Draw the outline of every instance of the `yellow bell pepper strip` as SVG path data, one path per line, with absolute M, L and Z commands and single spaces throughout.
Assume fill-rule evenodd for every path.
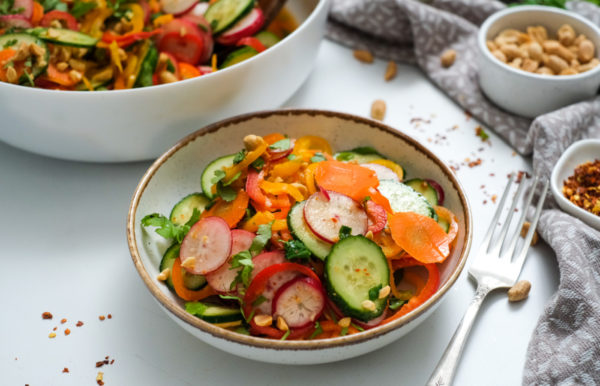
M 275 216 L 271 212 L 265 211 L 261 212 L 260 211 L 243 223 L 242 229 L 251 232 L 257 232 L 259 226 L 270 223 L 270 222 L 275 220 Z
M 310 150 L 316 152 L 320 152 L 326 154 L 333 154 L 332 149 L 328 142 L 324 138 L 316 136 L 304 136 L 297 139 L 294 146 L 294 153 L 300 154 L 302 150 Z
M 265 192 L 271 194 L 278 195 L 283 193 L 288 194 L 292 197 L 297 201 L 303 201 L 304 197 L 298 188 L 290 184 L 284 183 L 278 183 L 267 181 L 261 181 L 260 184 L 260 188 Z
M 248 152 L 243 160 L 239 163 L 233 165 L 225 170 L 226 175 L 223 181 L 228 182 L 239 173 L 243 172 L 267 150 L 268 146 L 266 142 L 262 141 L 261 143 L 257 145 L 254 149 Z
M 132 15 L 128 22 L 128 23 L 132 28 L 128 33 L 134 33 L 143 31 L 144 25 L 144 18 L 145 16 L 143 8 L 138 4 L 133 3 L 129 3 L 124 5 L 123 7 L 130 10 L 132 13 Z
M 80 32 L 85 33 L 95 38 L 101 38 L 103 34 L 104 23 L 107 18 L 112 15 L 113 11 L 108 8 L 96 8 L 85 15 L 81 23 Z
M 283 219 L 278 219 L 280 220 L 275 220 L 272 225 L 272 230 L 275 231 L 279 231 L 286 230 L 288 229 L 287 220 Z
M 109 45 L 109 50 L 112 64 L 119 70 L 119 74 L 123 72 L 123 67 L 120 59 L 119 52 L 119 48 L 116 42 L 117 41 L 112 41 Z
M 88 79 L 84 76 L 82 76 L 82 81 L 88 90 L 89 91 L 94 91 L 94 89 L 92 85 Z
M 394 162 L 389 160 L 383 159 L 377 159 L 379 160 L 374 160 L 369 162 L 369 163 L 378 164 L 386 167 L 390 169 L 396 173 L 401 181 L 403 180 L 404 176 L 404 171 L 402 167 Z
M 305 184 L 308 190 L 309 195 L 310 195 L 314 194 L 317 190 L 315 182 L 315 171 L 318 166 L 318 163 L 312 163 L 305 169 L 304 174 L 305 180 Z
M 160 12 L 161 9 L 160 4 L 158 0 L 149 0 L 148 3 L 152 12 L 152 13 L 156 13 Z
M 284 162 L 277 164 L 272 168 L 270 172 L 270 176 L 274 178 L 280 177 L 280 178 L 284 179 L 293 175 L 299 171 L 302 167 L 302 162 L 294 161 L 290 161 Z
M 174 16 L 171 14 L 164 14 L 154 19 L 153 23 L 154 27 L 159 27 L 163 25 L 168 23 L 174 19 Z

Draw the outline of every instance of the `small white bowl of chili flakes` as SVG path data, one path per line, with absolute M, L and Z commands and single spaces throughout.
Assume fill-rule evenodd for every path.
M 554 168 L 551 177 L 551 189 L 556 201 L 562 210 L 578 218 L 595 229 L 600 230 L 600 139 L 588 139 L 575 142 L 563 153 Z

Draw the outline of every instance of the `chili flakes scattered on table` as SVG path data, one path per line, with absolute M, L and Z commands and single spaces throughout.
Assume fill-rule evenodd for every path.
M 595 161 L 591 161 L 580 165 L 575 168 L 574 174 L 564 181 L 563 190 L 563 195 L 573 203 L 583 209 L 596 215 L 600 216 L 600 160 L 596 159 Z
M 42 319 L 52 319 L 53 315 L 49 312 L 43 312 L 42 315 Z

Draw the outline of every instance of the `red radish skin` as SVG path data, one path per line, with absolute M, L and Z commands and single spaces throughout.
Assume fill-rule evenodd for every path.
M 203 13 L 199 13 L 198 9 L 204 4 L 209 4 L 207 3 L 199 3 L 193 8 L 188 12 L 181 16 L 181 20 L 189 22 L 196 26 L 201 31 L 202 37 L 204 41 L 204 51 L 201 56 L 200 63 L 203 63 L 209 60 L 213 52 L 214 44 L 214 40 L 212 35 L 210 23 L 204 18 Z
M 384 180 L 393 180 L 397 182 L 400 182 L 398 175 L 391 169 L 385 166 L 377 164 L 365 163 L 366 164 L 361 164 L 361 166 L 369 169 L 375 171 L 377 177 L 379 181 Z
M 144 12 L 144 23 L 145 25 L 149 23 L 150 22 L 151 12 L 152 14 L 151 9 L 147 1 L 145 0 L 139 0 L 139 3 L 142 8 Z
M 31 17 L 33 13 L 33 0 L 14 0 L 13 7 L 12 9 L 15 10 L 22 8 L 23 10 L 19 15 L 23 16 L 27 19 L 31 19 Z
M 324 291 L 320 282 L 308 277 L 302 277 L 291 281 L 282 286 L 277 292 L 273 301 L 273 306 L 272 313 L 274 317 L 281 316 L 290 328 L 300 328 L 308 325 L 314 322 L 322 314 L 326 301 L 326 297 Z
M 371 231 L 374 235 L 384 229 L 387 222 L 387 213 L 382 206 L 377 204 L 371 200 L 365 201 L 365 209 L 367 214 L 368 220 L 368 226 L 367 231 Z
M 197 67 L 201 74 L 202 75 L 204 75 L 212 73 L 213 71 L 212 67 L 208 66 L 206 66 L 202 65 Z
M 32 28 L 32 24 L 30 23 L 29 19 L 21 15 L 2 15 L 0 18 L 0 28 L 18 27 L 21 28 Z
M 166 52 L 171 54 L 180 61 L 192 64 L 197 64 L 200 60 L 204 51 L 204 40 L 200 37 L 191 34 L 187 34 L 183 36 L 177 32 L 170 32 L 163 36 L 159 45 L 159 51 Z
M 360 327 L 366 330 L 376 327 L 384 320 L 387 315 L 387 311 L 384 311 L 380 316 L 367 322 L 364 322 L 357 320 L 354 319 L 351 321 Z
M 262 253 L 256 256 L 252 259 L 254 267 L 251 276 L 252 280 L 264 269 L 272 265 L 278 264 L 286 262 L 285 253 L 280 250 L 275 251 Z
M 368 227 L 368 218 L 363 208 L 351 198 L 340 193 L 328 191 L 329 200 L 322 192 L 317 192 L 309 197 L 305 205 L 303 213 L 305 221 L 313 233 L 323 240 L 332 243 L 339 241 L 339 232 L 342 226 L 349 226 L 352 230 L 352 235 L 364 235 Z
M 263 13 L 260 8 L 254 8 L 245 16 L 231 27 L 225 31 L 217 38 L 217 42 L 224 45 L 233 45 L 240 39 L 244 37 L 251 36 L 258 32 L 262 27 L 265 21 Z
M 288 149 L 282 150 L 273 150 L 269 148 L 268 152 L 270 156 L 270 160 L 273 161 L 279 160 L 287 156 L 292 153 L 294 147 L 295 141 L 296 140 L 291 140 L 290 142 L 290 146 Z
M 180 250 L 180 258 L 183 265 L 189 257 L 196 259 L 193 267 L 183 267 L 189 272 L 193 274 L 200 274 L 204 275 L 216 270 L 225 263 L 230 255 L 232 247 L 232 236 L 229 227 L 225 221 L 218 217 L 206 217 L 194 224 L 183 240 Z
M 238 253 L 249 249 L 255 236 L 254 233 L 239 229 L 231 230 L 232 244 L 230 255 L 226 262 L 218 269 L 205 275 L 208 283 L 216 292 L 227 293 L 231 292 L 231 284 L 236 277 L 241 268 L 231 269 L 232 257 Z
M 271 314 L 272 308 L 273 300 L 278 289 L 286 283 L 298 277 L 299 273 L 294 271 L 284 271 L 274 274 L 268 281 L 265 290 L 262 295 L 266 300 L 257 306 L 256 307 L 257 313 L 267 314 Z M 254 268 L 252 274 L 252 280 L 264 269 L 270 266 L 286 262 L 285 255 L 282 251 L 274 251 L 260 254 L 253 258 Z
M 443 206 L 445 195 L 444 191 L 440 184 L 435 181 L 431 179 L 425 179 L 436 191 L 438 195 L 438 204 L 439 206 Z
M 176 16 L 185 13 L 193 8 L 198 2 L 198 0 L 160 0 L 161 9 L 166 13 L 176 15 Z

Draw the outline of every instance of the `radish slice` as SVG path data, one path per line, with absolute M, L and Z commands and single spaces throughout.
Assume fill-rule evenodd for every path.
M 366 330 L 373 328 L 377 326 L 384 320 L 387 315 L 387 312 L 384 312 L 384 313 L 376 318 L 371 320 L 367 322 L 363 322 L 355 319 L 353 319 L 353 323 L 354 323 L 362 328 Z
M 387 222 L 387 214 L 385 210 L 381 205 L 377 204 L 371 200 L 368 200 L 365 204 L 368 221 L 368 227 L 367 231 L 370 231 L 375 234 L 379 232 L 384 229 Z
M 201 75 L 205 75 L 213 72 L 213 71 L 212 67 L 203 65 L 197 67 L 201 74 Z
M 198 0 L 160 0 L 161 9 L 166 13 L 177 15 L 184 13 L 191 9 L 195 6 Z
M 190 230 L 183 240 L 180 250 L 180 257 L 182 264 L 190 257 L 195 259 L 194 267 L 183 267 L 189 272 L 193 274 L 205 274 L 216 270 L 225 263 L 230 254 L 232 246 L 232 236 L 229 227 L 225 221 L 218 217 L 206 217 L 197 222 Z
M 282 150 L 272 150 L 268 147 L 268 152 L 270 156 L 270 161 L 275 161 L 283 158 L 288 156 L 288 155 L 292 153 L 295 144 L 295 140 L 291 140 L 290 142 L 290 146 L 288 149 Z
M 401 182 L 398 176 L 394 171 L 387 167 L 382 165 L 376 164 L 371 164 L 367 163 L 365 164 L 361 164 L 360 166 L 367 168 L 374 171 L 379 181 L 384 180 L 393 180 L 397 182 Z
M 205 275 L 206 278 L 209 285 L 218 292 L 226 293 L 231 291 L 231 283 L 233 282 L 241 268 L 231 269 L 231 263 L 234 255 L 238 253 L 249 249 L 255 236 L 254 233 L 239 229 L 235 229 L 231 231 L 232 245 L 230 255 L 226 263 L 216 270 Z
M 23 16 L 27 19 L 31 19 L 31 18 L 33 11 L 33 0 L 14 0 L 13 7 L 12 9 L 15 10 L 22 8 L 24 10 L 18 14 Z
M 319 238 L 332 243 L 339 241 L 339 232 L 342 226 L 349 226 L 352 230 L 352 235 L 364 235 L 368 227 L 368 220 L 367 215 L 361 206 L 348 196 L 332 191 L 327 191 L 329 201 L 323 193 L 318 192 L 309 197 L 304 208 L 304 219 L 309 227 Z
M 15 15 L 4 15 L 0 16 L 0 27 L 4 27 L 7 28 L 11 27 L 28 28 L 32 28 L 32 25 L 28 19 L 22 15 L 19 14 Z
M 150 21 L 151 14 L 152 12 L 150 7 L 147 1 L 145 0 L 139 0 L 139 3 L 142 8 L 144 12 L 144 25 L 147 25 Z
M 203 16 L 208 8 L 209 8 L 210 4 L 209 2 L 199 2 L 191 9 L 190 10 L 186 15 L 200 16 Z
M 186 13 L 181 16 L 181 20 L 191 23 L 198 29 L 204 42 L 204 49 L 200 59 L 200 63 L 205 63 L 209 59 L 212 54 L 214 46 L 214 41 L 212 35 L 210 24 L 208 22 L 201 14 L 198 14 L 194 11 L 202 4 L 207 4 L 205 3 L 201 3 L 196 5 L 192 10 Z
M 253 8 L 249 13 L 231 27 L 225 31 L 217 38 L 217 42 L 224 45 L 231 45 L 236 43 L 240 39 L 244 37 L 251 36 L 258 32 L 262 27 L 265 21 L 263 13 L 260 8 Z
M 264 297 L 264 301 L 260 304 L 256 306 L 258 312 L 265 314 L 271 314 L 273 300 L 278 289 L 283 285 L 291 280 L 295 279 L 299 274 L 298 272 L 290 271 L 284 271 L 275 274 L 269 278 L 262 296 Z M 274 251 L 260 254 L 253 258 L 254 268 L 252 272 L 252 279 L 254 279 L 259 272 L 270 266 L 286 262 L 285 255 L 282 251 Z
M 439 184 L 435 181 L 431 179 L 424 179 L 436 190 L 438 197 L 438 205 L 442 207 L 445 198 L 445 194 L 443 189 L 440 184 Z
M 287 283 L 278 290 L 273 302 L 273 308 L 272 313 L 274 317 L 281 316 L 290 328 L 300 328 L 310 324 L 316 320 L 322 313 L 325 305 L 326 298 L 321 283 L 309 277 L 301 277 Z

